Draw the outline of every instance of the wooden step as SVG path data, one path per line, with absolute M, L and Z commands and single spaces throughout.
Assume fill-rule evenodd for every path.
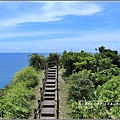
M 47 77 L 51 77 L 55 78 L 57 76 L 54 74 L 48 74 Z
M 46 92 L 55 92 L 56 88 L 55 87 L 51 88 L 47 87 L 45 89 Z
M 47 79 L 46 82 L 50 82 L 48 81 L 52 82 L 50 81 L 54 82 L 57 80 L 55 79 Z
M 52 74 L 48 73 L 47 76 L 48 78 L 49 76 L 52 77 L 52 76 L 55 77 L 56 75 L 57 74 Z
M 48 79 L 46 81 L 47 84 L 55 84 L 56 80 Z
M 47 73 L 54 74 L 56 73 L 56 70 L 48 70 Z
M 47 76 L 47 79 L 54 79 L 55 81 L 56 77 L 55 75 L 55 77 L 51 76 Z
M 43 100 L 55 100 L 55 96 L 45 96 L 44 95 Z
M 56 69 L 49 69 L 48 72 L 56 72 Z
M 56 76 L 56 74 L 47 74 L 47 77 L 51 77 L 55 78 Z
M 41 116 L 44 117 L 54 117 L 55 113 L 55 109 L 53 108 L 42 108 L 41 112 Z
M 45 86 L 48 88 L 55 88 L 55 84 L 48 84 L 48 82 Z
M 56 74 L 56 71 L 50 71 L 50 70 L 46 73 L 49 74 Z
M 54 108 L 55 106 L 55 101 L 53 100 L 44 100 L 43 103 L 43 108 Z
M 50 119 L 48 120 L 52 119 L 56 119 L 53 117 L 40 117 L 40 119 Z
M 55 67 L 50 67 L 50 69 L 57 69 L 57 66 L 53 66 Z
M 44 92 L 44 96 L 55 96 L 55 92 Z

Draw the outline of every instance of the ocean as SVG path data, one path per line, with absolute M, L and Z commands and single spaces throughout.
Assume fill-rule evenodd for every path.
M 29 65 L 27 60 L 28 60 L 29 57 L 27 56 L 33 53 L 0 53 L 0 88 L 3 88 L 10 83 L 11 83 L 12 79 L 14 76 L 16 72 L 18 72 Z M 49 54 L 50 53 L 43 53 L 43 54 L 46 58 Z

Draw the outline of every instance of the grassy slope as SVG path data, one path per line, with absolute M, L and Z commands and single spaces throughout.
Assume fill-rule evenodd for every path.
M 42 84 L 42 80 L 44 75 L 44 71 L 42 71 L 39 76 L 39 83 L 35 88 L 35 100 L 32 101 L 31 112 L 30 119 L 33 119 L 34 113 L 34 109 L 38 107 L 38 100 L 40 97 L 40 88 Z

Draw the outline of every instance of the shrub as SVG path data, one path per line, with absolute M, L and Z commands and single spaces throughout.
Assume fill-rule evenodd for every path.
M 7 88 L 3 89 L 4 94 L 2 94 L 0 101 L 0 110 L 1 118 L 14 119 L 18 118 L 21 119 L 27 119 L 29 116 L 31 108 L 31 100 L 33 100 L 35 98 L 33 86 L 34 88 L 38 83 L 38 75 L 36 71 L 31 67 L 27 67 L 21 71 L 17 73 L 16 74 L 13 79 L 12 83 Z

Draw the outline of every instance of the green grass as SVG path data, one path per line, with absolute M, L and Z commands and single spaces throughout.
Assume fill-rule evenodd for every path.
M 58 78 L 60 82 L 59 83 L 59 87 L 60 89 L 59 94 L 60 100 L 59 107 L 60 105 L 59 109 L 60 108 L 59 112 L 60 110 L 59 119 L 70 119 L 69 111 L 69 107 L 67 103 L 68 91 L 67 92 L 68 88 L 67 90 L 67 85 L 63 79 L 62 77 L 62 73 L 65 71 L 62 69 L 60 69 L 59 73 L 59 77 Z
M 34 109 L 38 107 L 38 101 L 40 97 L 40 88 L 42 84 L 42 80 L 44 76 L 44 71 L 42 71 L 41 73 L 40 71 L 39 78 L 39 83 L 35 88 L 34 93 L 35 91 L 35 100 L 32 101 L 31 106 L 31 114 L 29 118 L 32 119 L 33 119 L 34 115 Z

